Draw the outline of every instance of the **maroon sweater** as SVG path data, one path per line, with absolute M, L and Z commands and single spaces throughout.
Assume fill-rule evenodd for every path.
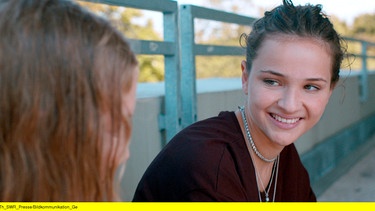
M 234 112 L 221 112 L 218 116 L 195 123 L 181 131 L 168 143 L 152 162 L 141 179 L 134 196 L 133 201 L 187 202 L 192 201 L 235 201 L 239 202 L 252 201 L 259 202 L 259 198 L 254 169 L 241 129 Z M 308 174 L 301 162 L 294 144 L 284 148 L 280 155 L 279 169 L 275 201 L 293 202 L 300 201 L 316 201 L 316 197 L 311 188 Z M 273 198 L 274 184 L 269 191 L 271 201 Z

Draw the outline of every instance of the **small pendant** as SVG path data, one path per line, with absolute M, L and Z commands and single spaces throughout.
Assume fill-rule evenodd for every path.
M 269 203 L 269 197 L 267 195 L 265 199 L 267 203 L 268 201 Z

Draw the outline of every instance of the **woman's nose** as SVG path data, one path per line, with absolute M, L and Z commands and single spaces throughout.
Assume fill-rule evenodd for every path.
M 283 92 L 278 101 L 278 106 L 283 109 L 284 112 L 287 113 L 293 113 L 297 111 L 301 108 L 302 104 L 302 99 L 300 94 L 298 90 L 294 88 L 286 88 Z

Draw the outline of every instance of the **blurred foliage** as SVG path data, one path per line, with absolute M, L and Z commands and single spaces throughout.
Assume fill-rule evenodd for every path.
M 375 41 L 375 14 L 364 14 L 355 18 L 352 29 L 352 34 L 356 36 L 357 37 L 361 37 L 364 39 Z
M 117 28 L 128 38 L 133 39 L 156 40 L 162 40 L 162 36 L 157 33 L 154 29 L 154 24 L 152 18 L 146 18 L 142 10 L 131 8 L 127 8 L 115 6 L 105 5 L 107 4 L 94 3 L 82 1 L 76 1 L 81 5 L 85 7 L 91 11 L 101 16 L 110 20 L 114 25 Z M 162 56 L 137 55 L 140 66 L 139 82 L 149 82 L 164 81 L 164 60 Z
M 237 46 L 241 46 L 239 37 L 242 33 L 246 33 L 250 32 L 250 27 L 241 26 L 233 24 L 223 23 L 219 23 L 212 21 L 202 20 L 197 21 L 197 25 L 201 26 L 210 26 L 208 30 L 208 27 L 203 28 L 196 33 L 196 43 L 203 44 L 216 45 Z M 245 59 L 245 55 L 243 56 L 196 56 L 196 74 L 197 78 L 224 77 L 241 77 L 241 61 Z
M 331 20 L 334 25 L 335 29 L 343 36 L 349 37 L 353 37 L 358 39 L 362 39 L 370 42 L 375 43 L 375 14 L 363 14 L 356 17 L 351 25 L 349 25 L 335 17 L 331 17 Z M 362 58 L 355 56 L 351 56 L 343 61 L 342 69 L 350 69 L 354 71 L 359 71 L 362 67 Z M 360 42 L 347 41 L 347 49 L 348 55 L 357 55 L 362 54 L 362 46 Z M 369 70 L 375 70 L 375 59 L 368 59 L 367 66 Z M 371 56 L 375 56 L 375 46 L 367 47 L 367 54 Z

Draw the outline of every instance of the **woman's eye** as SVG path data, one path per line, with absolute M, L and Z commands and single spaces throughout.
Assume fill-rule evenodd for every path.
M 314 85 L 305 85 L 304 89 L 305 88 L 307 90 L 311 91 L 315 91 L 319 90 L 319 87 L 318 87 Z
M 265 79 L 263 80 L 264 82 L 265 83 L 268 85 L 273 86 L 278 86 L 281 84 L 277 81 L 272 79 Z

